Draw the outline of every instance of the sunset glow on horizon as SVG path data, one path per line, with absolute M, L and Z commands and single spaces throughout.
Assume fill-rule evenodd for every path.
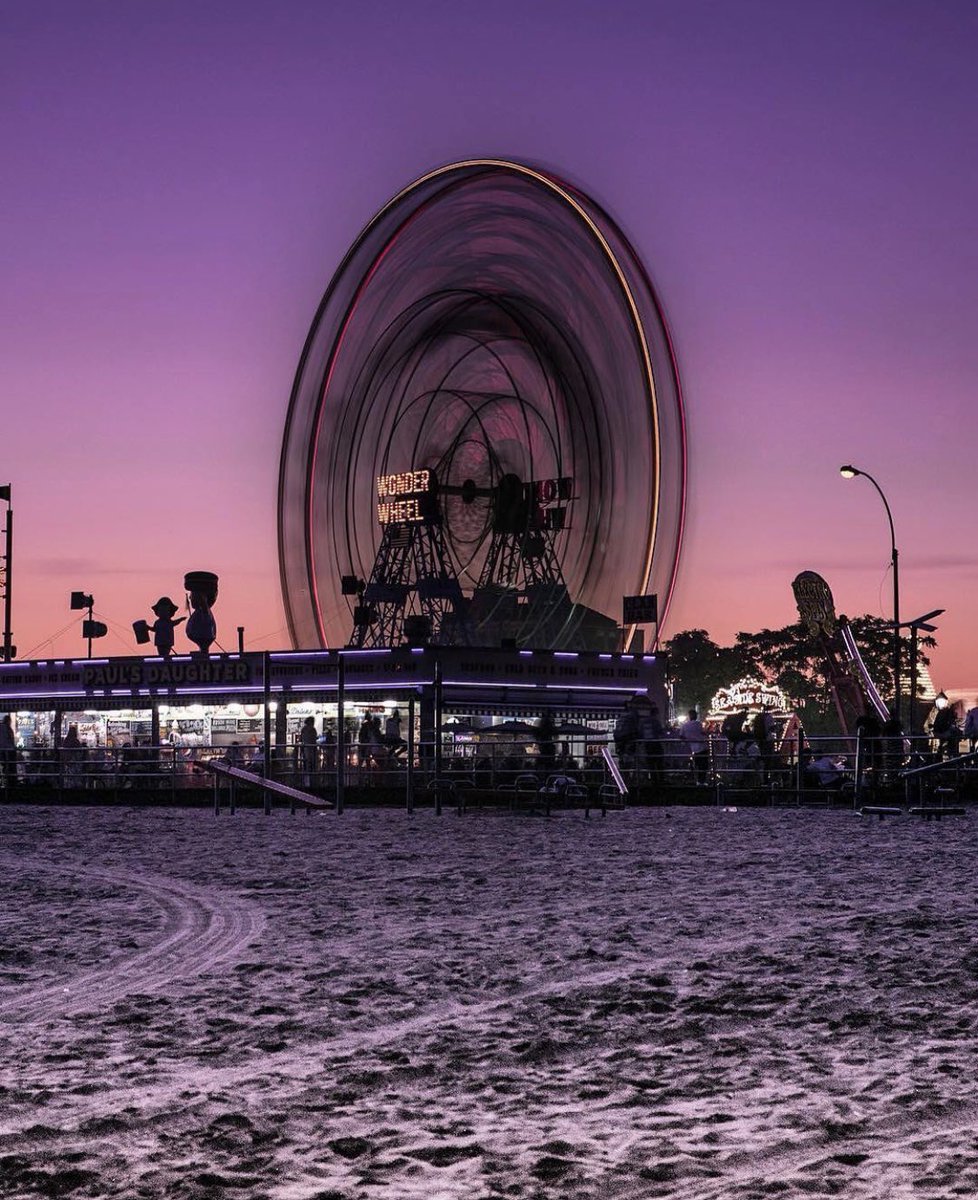
M 8 118 L 0 215 L 0 483 L 11 483 L 15 516 L 12 629 L 20 657 L 83 656 L 86 647 L 68 593 L 89 591 L 110 634 L 97 646 L 102 655 L 138 654 L 131 627 L 164 594 L 181 604 L 186 571 L 216 572 L 218 644 L 234 651 L 240 624 L 249 650 L 288 646 L 275 539 L 279 457 L 295 367 L 324 290 L 362 227 L 395 193 L 429 169 L 474 155 L 499 156 L 539 165 L 594 197 L 623 229 L 650 272 L 675 341 L 689 424 L 690 473 L 685 538 L 674 604 L 663 637 L 698 626 L 726 645 L 738 633 L 795 621 L 791 578 L 809 568 L 829 581 L 839 612 L 892 617 L 889 528 L 881 501 L 867 481 L 840 479 L 839 465 L 851 462 L 880 482 L 893 511 L 904 619 L 942 607 L 931 674 L 937 688 L 978 687 L 978 644 L 972 633 L 978 570 L 968 539 L 974 492 L 974 381 L 978 372 L 978 177 L 973 69 L 978 43 L 978 10 L 962 3 L 789 6 L 773 3 L 459 6 L 438 0 L 411 9 L 378 2 L 347 8 L 293 2 L 274 13 L 263 3 L 147 6 L 53 3 L 5 7 L 0 22 L 6 51 L 0 98 Z

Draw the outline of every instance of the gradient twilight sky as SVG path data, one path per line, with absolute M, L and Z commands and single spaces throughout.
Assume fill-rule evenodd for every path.
M 130 626 L 164 592 L 179 600 L 184 570 L 211 569 L 220 574 L 219 638 L 230 650 L 243 623 L 250 648 L 286 645 L 276 549 L 276 491 L 281 435 L 297 359 L 322 292 L 358 230 L 393 193 L 432 166 L 475 154 L 517 158 L 553 168 L 601 201 L 635 243 L 658 289 L 678 347 L 691 437 L 690 511 L 678 593 L 665 634 L 698 625 L 718 639 L 796 619 L 789 581 L 802 568 L 826 575 L 840 611 L 890 616 L 889 539 L 884 510 L 868 481 L 840 479 L 838 465 L 850 461 L 875 475 L 891 500 L 900 552 L 903 616 L 945 606 L 932 673 L 938 688 L 978 685 L 978 563 L 971 545 L 975 492 L 974 380 L 978 377 L 978 6 L 968 0 L 545 2 L 199 3 L 8 0 L 0 8 L 0 482 L 12 481 L 16 522 L 13 633 L 22 655 L 69 622 L 68 592 L 89 589 L 110 626 L 103 653 L 135 653 Z M 75 626 L 35 653 L 83 653 Z

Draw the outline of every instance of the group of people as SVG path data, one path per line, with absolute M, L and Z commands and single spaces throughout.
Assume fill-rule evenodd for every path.
M 653 783 L 661 782 L 664 774 L 665 742 L 669 734 L 662 722 L 659 707 L 645 695 L 635 695 L 626 705 L 615 724 L 613 738 L 619 763 L 624 769 L 639 773 L 647 773 Z
M 930 733 L 936 744 L 936 756 L 938 760 L 956 757 L 961 753 L 961 746 L 964 741 L 968 742 L 969 752 L 974 752 L 978 743 L 978 699 L 976 705 L 967 711 L 962 722 L 961 713 L 963 705 L 960 701 L 938 709 L 931 724 Z
M 400 711 L 395 707 L 383 721 L 379 714 L 364 713 L 356 733 L 357 763 L 362 768 L 389 766 L 401 761 L 405 750 L 405 743 L 401 732 L 402 720 Z M 305 717 L 297 738 L 298 756 L 305 786 L 311 786 L 314 778 L 320 771 L 334 771 L 337 764 L 337 734 L 332 724 L 325 721 L 321 732 L 317 729 L 315 716 Z
M 647 777 L 651 784 L 662 783 L 666 769 L 675 769 L 677 758 L 687 768 L 696 786 L 708 786 L 710 770 L 710 737 L 696 709 L 689 709 L 685 720 L 675 727 L 664 726 L 658 707 L 646 697 L 640 695 L 631 699 L 615 724 L 614 739 L 618 760 L 625 770 Z M 775 755 L 776 741 L 775 721 L 770 711 L 762 710 L 750 718 L 749 710 L 745 708 L 724 718 L 720 733 L 727 743 L 727 766 L 757 775 L 765 781 L 770 778 Z

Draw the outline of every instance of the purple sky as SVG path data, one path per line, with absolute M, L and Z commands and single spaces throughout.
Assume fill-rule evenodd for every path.
M 105 653 L 134 651 L 129 624 L 164 592 L 179 599 L 183 571 L 201 567 L 221 574 L 218 626 L 229 649 L 241 623 L 253 648 L 286 644 L 277 570 L 275 507 L 280 438 L 296 361 L 323 288 L 358 230 L 395 191 L 430 167 L 469 155 L 503 155 L 551 166 L 602 202 L 636 243 L 659 290 L 678 345 L 691 433 L 690 518 L 677 600 L 664 633 L 705 625 L 717 639 L 795 619 L 789 580 L 802 568 L 824 573 L 843 612 L 890 615 L 889 542 L 883 506 L 866 480 L 842 481 L 836 469 L 849 460 L 877 476 L 897 521 L 904 616 L 946 606 L 932 674 L 939 687 L 978 686 L 978 647 L 972 635 L 978 567 L 970 545 L 975 449 L 973 382 L 978 374 L 978 146 L 978 7 L 969 3 L 445 3 L 7 3 L 0 11 L 3 183 L 0 187 L 0 482 L 13 481 L 16 519 L 14 636 L 23 654 L 68 622 L 68 591 L 87 588 L 111 626 Z M 75 628 L 44 649 L 77 654 L 84 646 Z

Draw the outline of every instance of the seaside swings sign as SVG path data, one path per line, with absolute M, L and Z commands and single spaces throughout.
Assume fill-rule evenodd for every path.
M 783 691 L 775 686 L 753 678 L 746 678 L 736 682 L 729 688 L 721 688 L 714 697 L 711 706 L 710 715 L 716 717 L 736 714 L 744 709 L 751 711 L 759 711 L 767 709 L 782 713 L 790 711 L 790 705 Z

